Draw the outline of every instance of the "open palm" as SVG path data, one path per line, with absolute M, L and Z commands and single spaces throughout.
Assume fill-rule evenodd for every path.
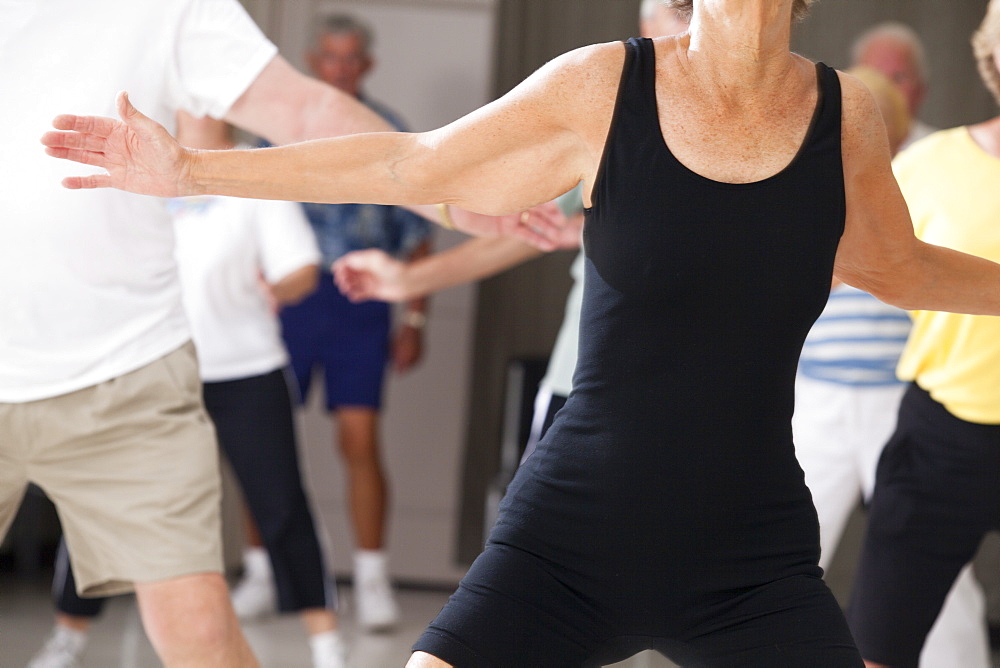
M 52 123 L 57 130 L 46 133 L 41 140 L 50 156 L 103 168 L 107 173 L 81 177 L 68 177 L 61 183 L 71 189 L 83 189 L 111 187 L 135 193 L 166 197 L 190 194 L 183 185 L 190 154 L 176 142 L 163 126 L 142 114 L 130 103 L 126 93 L 122 92 L 116 97 L 116 107 L 121 120 L 94 116 L 59 115 Z

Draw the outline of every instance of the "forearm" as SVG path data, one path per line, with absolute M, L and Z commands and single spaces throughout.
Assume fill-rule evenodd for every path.
M 319 273 L 317 265 L 309 265 L 300 268 L 275 283 L 269 285 L 272 294 L 276 302 L 281 306 L 292 305 L 298 303 L 314 291 L 318 285 Z
M 425 317 L 429 304 L 429 298 L 426 293 L 406 300 L 405 307 L 406 313 L 414 313 Z M 408 264 L 411 265 L 424 259 L 431 255 L 431 246 L 429 241 L 422 241 L 410 254 L 407 259 Z
M 469 282 L 478 281 L 543 254 L 537 249 L 513 238 L 477 238 L 409 264 L 404 270 L 401 283 L 407 299 L 411 299 Z
M 909 260 L 894 266 L 887 266 L 876 274 L 867 276 L 861 281 L 854 277 L 841 276 L 845 281 L 869 292 L 885 302 L 907 310 L 924 310 L 985 315 L 1000 315 L 1000 265 L 989 260 L 946 248 L 917 241 L 913 253 Z
M 396 166 L 415 141 L 414 136 L 406 133 L 373 133 L 317 140 L 270 148 L 222 151 L 191 151 L 183 178 L 184 188 L 191 194 L 211 194 L 262 199 L 333 203 L 363 202 L 378 204 L 433 204 L 443 195 L 432 187 L 404 182 L 396 172 Z

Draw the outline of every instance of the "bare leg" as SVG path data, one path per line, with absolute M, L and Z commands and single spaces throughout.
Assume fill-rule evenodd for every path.
M 351 513 L 357 547 L 364 550 L 378 550 L 383 547 L 386 510 L 388 494 L 378 449 L 377 432 L 378 413 L 373 409 L 366 407 L 342 407 L 337 409 L 336 416 L 339 428 L 339 441 L 342 457 L 347 469 Z
M 230 603 L 228 588 L 220 573 L 207 573 L 179 577 L 157 582 L 137 583 L 136 591 L 139 608 L 147 634 L 166 668 L 182 668 L 187 667 L 250 668 L 258 665 L 243 635 Z
M 254 519 L 245 502 L 242 506 L 242 511 L 244 523 L 245 541 L 248 546 L 255 547 L 263 547 L 262 539 Z
M 76 631 L 85 633 L 88 632 L 92 624 L 92 618 L 88 617 L 71 615 L 62 612 L 58 612 L 55 617 L 55 621 L 57 625 Z
M 325 608 L 312 608 L 299 611 L 299 615 L 309 635 L 314 635 L 325 632 L 336 630 L 338 626 L 337 617 L 335 613 Z
M 866 668 L 891 668 L 882 664 L 878 664 L 866 661 L 865 660 L 865 664 Z
M 405 668 L 453 668 L 451 665 L 427 653 L 418 651 L 412 654 Z

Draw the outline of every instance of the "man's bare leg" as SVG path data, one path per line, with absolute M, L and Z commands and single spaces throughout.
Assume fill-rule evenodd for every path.
M 258 663 L 244 637 L 230 603 L 228 588 L 221 574 L 205 573 L 174 578 L 162 581 L 136 584 L 136 592 L 140 612 L 148 637 L 166 668 L 249 668 L 257 667 Z
M 365 407 L 341 407 L 336 410 L 339 447 L 347 472 L 350 510 L 357 546 L 363 550 L 379 550 L 383 548 L 387 497 L 387 488 L 378 448 L 378 414 L 374 409 Z

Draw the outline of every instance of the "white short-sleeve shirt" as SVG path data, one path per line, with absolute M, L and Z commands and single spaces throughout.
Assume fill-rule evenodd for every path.
M 286 365 L 289 359 L 282 341 L 279 322 L 264 294 L 260 279 L 273 284 L 305 266 L 318 264 L 320 255 L 315 236 L 299 204 L 290 202 L 209 196 L 172 199 L 169 206 L 174 219 L 184 306 L 191 324 L 202 380 L 212 382 L 234 380 L 271 372 Z
M 163 200 L 111 190 L 69 191 L 59 185 L 63 177 L 96 171 L 85 166 L 47 157 L 38 141 L 58 113 L 113 115 L 115 93 L 126 89 L 137 108 L 173 130 L 175 110 L 223 116 L 277 52 L 235 0 L 0 0 L 0 148 L 0 402 L 23 402 L 71 392 L 132 371 L 168 353 L 191 337 L 181 304 L 171 222 Z

